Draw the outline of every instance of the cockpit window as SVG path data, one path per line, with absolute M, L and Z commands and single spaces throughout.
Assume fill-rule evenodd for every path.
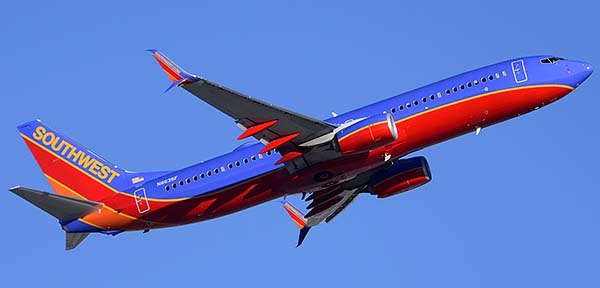
M 564 60 L 564 58 L 555 57 L 551 57 L 549 58 L 544 58 L 540 60 L 541 63 L 546 64 L 552 64 L 556 63 L 561 60 Z

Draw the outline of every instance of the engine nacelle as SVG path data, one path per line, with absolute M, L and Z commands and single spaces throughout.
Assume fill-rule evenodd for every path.
M 363 151 L 367 151 L 390 143 L 398 139 L 398 132 L 393 118 L 391 114 L 386 113 L 378 115 L 372 116 L 347 127 L 336 134 L 337 144 L 338 149 L 344 154 L 349 154 Z
M 372 175 L 370 181 L 368 188 L 371 194 L 375 195 L 379 198 L 384 198 L 414 189 L 427 183 L 431 180 L 431 174 L 427 160 L 423 157 L 420 156 L 407 159 L 398 160 L 391 166 Z

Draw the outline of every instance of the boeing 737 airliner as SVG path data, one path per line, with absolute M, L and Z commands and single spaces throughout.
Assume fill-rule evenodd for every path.
M 49 193 L 23 187 L 15 187 L 10 190 L 55 217 L 66 234 L 66 249 L 73 249 L 92 232 L 115 235 L 125 231 L 139 230 L 143 231 L 198 222 L 226 215 L 272 200 L 294 194 L 301 194 L 303 199 L 310 202 L 305 216 L 284 200 L 283 206 L 301 230 L 298 245 L 302 243 L 310 228 L 333 219 L 362 192 L 384 198 L 416 188 L 432 180 L 430 170 L 425 157 L 402 158 L 408 154 L 426 147 L 506 120 L 536 110 L 569 94 L 591 75 L 594 67 L 587 63 L 548 56 L 523 57 L 499 63 L 464 73 L 325 120 L 319 120 L 263 102 L 186 72 L 156 50 L 148 50 L 173 82 L 167 90 L 179 86 L 231 117 L 243 131 L 238 139 L 253 137 L 258 140 L 240 146 L 231 152 L 183 169 L 155 172 L 131 172 L 118 167 L 38 120 L 31 121 L 18 126 L 18 130 L 37 161 L 55 193 Z

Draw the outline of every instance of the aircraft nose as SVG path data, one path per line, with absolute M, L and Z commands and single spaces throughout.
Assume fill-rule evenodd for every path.
M 594 69 L 592 64 L 586 62 L 578 61 L 574 61 L 566 61 L 565 66 L 565 72 L 573 81 L 574 86 L 577 87 L 584 81 L 593 73 Z
M 592 65 L 588 63 L 585 64 L 587 64 L 586 69 L 589 73 L 591 76 L 591 72 L 592 74 L 594 70 L 593 65 Z

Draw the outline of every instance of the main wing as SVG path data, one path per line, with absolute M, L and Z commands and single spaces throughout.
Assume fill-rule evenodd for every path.
M 224 87 L 204 79 L 199 79 L 198 81 L 182 87 L 214 107 L 233 118 L 240 127 L 246 131 L 237 139 L 241 139 L 252 136 L 259 140 L 266 140 L 270 142 L 276 139 L 290 135 L 297 135 L 286 144 L 298 145 L 331 132 L 335 129 L 335 126 L 316 119 L 293 112 L 273 105 Z
M 281 153 L 282 157 L 276 164 L 287 162 L 303 156 L 306 164 L 287 168 L 291 171 L 303 168 L 311 164 L 311 160 L 317 159 L 321 161 L 338 157 L 338 153 L 333 153 L 332 149 L 318 149 L 318 157 L 309 154 L 319 146 L 326 146 L 332 139 L 337 126 L 265 102 L 251 97 L 184 71 L 165 56 L 156 50 L 149 50 L 174 83 L 167 90 L 175 86 L 180 86 L 207 103 L 233 118 L 239 127 L 244 131 L 238 138 L 254 137 L 263 143 L 266 147 L 260 153 L 275 149 Z
M 309 211 L 305 216 L 286 201 L 282 202 L 284 208 L 292 218 L 300 230 L 297 246 L 302 244 L 307 234 L 311 228 L 320 224 L 324 221 L 328 223 L 334 219 L 338 215 L 353 202 L 360 193 L 366 191 L 367 187 L 366 185 L 348 189 L 340 186 L 342 185 L 337 185 L 333 187 L 313 193 L 305 201 L 312 201 L 308 206 Z

